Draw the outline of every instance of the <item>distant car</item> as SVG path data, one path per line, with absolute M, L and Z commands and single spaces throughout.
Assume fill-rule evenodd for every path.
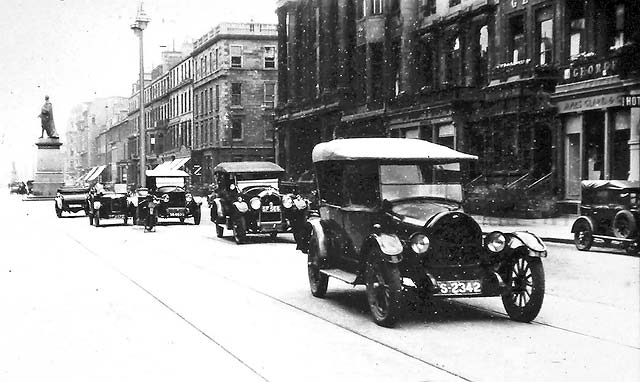
M 185 186 L 185 179 L 189 176 L 186 172 L 179 170 L 146 170 L 146 183 L 147 187 L 143 189 L 139 189 L 132 193 L 128 200 L 130 210 L 134 213 L 138 220 L 145 219 L 147 212 L 145 202 L 148 194 L 154 195 L 161 200 L 156 209 L 157 216 L 161 218 L 177 218 L 180 222 L 184 223 L 186 219 L 193 218 L 194 224 L 199 225 L 201 221 L 201 202 L 195 199 L 191 193 L 186 191 Z
M 55 211 L 58 218 L 62 217 L 62 212 L 73 213 L 84 211 L 87 215 L 89 210 L 88 208 L 89 186 L 62 186 L 57 192 L 55 199 Z
M 545 292 L 545 280 L 542 259 L 547 256 L 546 245 L 535 235 L 528 232 L 492 232 L 484 237 L 482 229 L 472 217 L 464 213 L 461 206 L 463 201 L 462 169 L 477 158 L 440 145 L 417 139 L 387 138 L 356 138 L 335 140 L 316 145 L 312 153 L 318 187 L 320 218 L 310 218 L 303 234 L 299 236 L 299 248 L 308 255 L 308 278 L 312 296 L 323 297 L 327 290 L 329 276 L 354 285 L 365 285 L 368 304 L 374 320 L 380 326 L 393 326 L 401 316 L 404 294 L 409 291 L 425 298 L 445 298 L 501 296 L 506 312 L 512 320 L 527 322 L 534 320 L 541 308 Z
M 27 192 L 27 188 L 24 182 L 10 182 L 8 186 L 10 194 L 26 194 Z
M 619 180 L 599 181 L 582 181 L 581 187 L 582 193 L 580 210 L 581 216 L 574 222 L 571 231 L 574 235 L 574 242 L 577 249 L 583 251 L 589 250 L 594 243 L 623 247 L 629 254 L 638 255 L 640 243 L 640 235 L 638 227 L 640 220 L 640 181 L 625 181 Z
M 304 199 L 294 194 L 281 194 L 279 190 L 279 182 L 285 171 L 275 163 L 254 161 L 256 162 L 224 162 L 219 164 L 214 168 L 215 190 L 209 199 L 211 204 L 211 221 L 215 223 L 217 236 L 222 238 L 225 227 L 232 230 L 235 241 L 240 244 L 245 242 L 247 234 L 268 234 L 274 239 L 278 233 L 293 231 L 295 236 L 304 223 L 309 203 Z
M 127 203 L 127 192 L 125 184 L 116 184 L 113 191 L 100 190 L 99 188 L 94 187 L 90 190 L 88 200 L 88 214 L 90 224 L 99 227 L 105 219 L 122 219 L 124 225 L 128 224 L 129 215 L 129 211 Z

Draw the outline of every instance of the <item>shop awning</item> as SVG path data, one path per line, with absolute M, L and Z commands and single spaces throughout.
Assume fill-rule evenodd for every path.
M 168 169 L 171 164 L 174 161 L 166 161 L 162 163 L 161 163 L 154 168 L 153 170 L 161 170 Z
M 78 179 L 77 183 L 79 183 L 86 182 L 89 177 L 96 171 L 97 167 L 92 167 L 91 169 L 81 177 Z
M 172 170 L 178 170 L 186 164 L 190 159 L 191 158 L 178 158 L 180 159 L 175 159 L 175 160 L 171 162 L 169 169 Z
M 106 167 L 107 166 L 103 165 L 98 167 L 97 168 L 86 180 L 86 182 L 90 182 L 94 180 L 99 176 L 100 176 Z

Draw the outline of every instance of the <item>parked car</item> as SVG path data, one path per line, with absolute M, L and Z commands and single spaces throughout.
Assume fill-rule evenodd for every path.
M 73 213 L 84 211 L 87 215 L 89 211 L 88 205 L 89 191 L 89 186 L 63 186 L 57 190 L 57 193 L 55 199 L 55 210 L 57 218 L 62 218 L 62 212 Z
M 8 186 L 10 194 L 20 194 L 22 195 L 27 194 L 27 188 L 25 183 L 23 182 L 14 181 L 14 182 L 9 183 Z
M 99 227 L 104 219 L 121 219 L 125 225 L 128 223 L 129 213 L 127 202 L 127 193 L 126 184 L 116 184 L 113 191 L 106 190 L 99 184 L 91 188 L 88 198 L 88 214 L 90 224 Z
M 210 197 L 211 221 L 215 223 L 217 236 L 222 238 L 225 227 L 232 230 L 235 241 L 240 244 L 245 242 L 247 234 L 268 234 L 274 239 L 278 233 L 293 231 L 295 237 L 305 222 L 309 203 L 298 195 L 292 194 L 280 194 L 279 189 L 279 183 L 284 172 L 283 168 L 272 162 L 255 162 L 224 162 L 217 165 L 214 169 L 214 191 Z
M 491 232 L 485 236 L 477 222 L 462 210 L 463 194 L 461 175 L 467 165 L 478 158 L 440 145 L 421 140 L 396 138 L 355 138 L 334 140 L 316 145 L 312 153 L 320 200 L 319 217 L 309 219 L 304 233 L 299 236 L 299 248 L 308 255 L 308 277 L 312 296 L 323 297 L 327 291 L 329 276 L 354 285 L 364 284 L 369 307 L 375 322 L 382 326 L 393 326 L 401 316 L 404 296 L 409 290 L 427 298 L 445 298 L 501 296 L 506 312 L 512 320 L 527 322 L 533 320 L 541 310 L 546 282 L 541 258 L 548 256 L 546 246 L 536 235 L 528 232 Z
M 582 181 L 581 188 L 582 193 L 580 211 L 581 216 L 574 222 L 571 231 L 574 235 L 574 242 L 577 249 L 583 251 L 589 250 L 594 243 L 623 247 L 630 254 L 638 254 L 640 243 L 640 236 L 638 228 L 640 221 L 640 182 L 636 181 L 608 180 L 610 181 L 595 180 L 597 181 Z
M 139 189 L 132 193 L 128 200 L 130 210 L 136 217 L 136 221 L 144 221 L 148 213 L 147 207 L 144 201 L 148 199 L 146 195 L 150 194 L 160 199 L 160 203 L 155 208 L 158 217 L 163 218 L 177 218 L 180 222 L 184 223 L 187 218 L 193 218 L 194 224 L 199 225 L 201 221 L 201 202 L 195 199 L 191 193 L 186 191 L 185 184 L 185 180 L 189 175 L 185 172 L 181 170 L 146 170 L 146 182 L 147 188 Z

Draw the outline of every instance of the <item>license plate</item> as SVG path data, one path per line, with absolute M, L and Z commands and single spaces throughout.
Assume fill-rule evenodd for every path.
M 123 214 L 114 214 L 116 215 L 112 215 L 112 218 L 116 219 L 123 218 L 126 216 Z
M 477 295 L 482 293 L 481 281 L 477 280 L 457 280 L 455 281 L 436 281 L 439 291 L 437 294 L 442 295 Z
M 182 212 L 169 212 L 169 216 L 172 217 L 183 217 L 184 215 L 184 213 Z
M 280 212 L 280 207 L 279 205 L 275 205 L 273 206 L 263 206 L 262 208 L 262 212 Z

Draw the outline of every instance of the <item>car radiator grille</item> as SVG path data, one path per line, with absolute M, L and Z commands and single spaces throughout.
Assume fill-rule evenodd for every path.
M 261 197 L 261 202 L 262 206 L 269 206 L 271 205 L 276 206 L 280 206 L 282 209 L 281 202 L 281 196 L 277 194 L 268 194 Z M 282 219 L 282 212 L 260 212 L 260 222 L 280 222 Z
M 169 193 L 169 201 L 168 206 L 171 207 L 184 207 L 186 204 L 186 199 L 185 194 L 181 193 Z

